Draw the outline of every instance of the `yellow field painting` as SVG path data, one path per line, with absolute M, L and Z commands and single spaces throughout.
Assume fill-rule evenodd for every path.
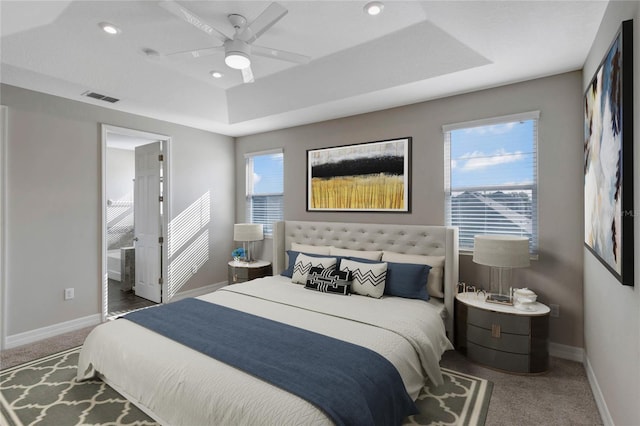
M 313 178 L 311 184 L 311 207 L 315 209 L 377 209 L 381 210 L 394 209 L 403 209 L 405 205 L 403 176 L 388 175 L 382 174 L 358 176 L 345 176 L 329 178 Z

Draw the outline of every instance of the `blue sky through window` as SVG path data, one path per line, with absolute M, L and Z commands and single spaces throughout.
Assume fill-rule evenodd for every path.
M 451 188 L 472 187 L 484 187 L 532 184 L 534 177 L 534 163 L 535 159 L 533 138 L 534 120 L 528 120 L 492 125 L 488 125 L 451 131 Z
M 253 178 L 254 194 L 264 194 L 283 193 L 283 153 L 276 154 L 260 155 L 253 157 Z

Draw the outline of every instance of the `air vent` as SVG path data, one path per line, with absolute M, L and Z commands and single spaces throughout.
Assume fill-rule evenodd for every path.
M 111 103 L 114 103 L 119 101 L 119 99 L 111 97 L 97 93 L 95 92 L 87 91 L 81 94 L 83 95 L 81 96 L 85 96 L 100 100 Z

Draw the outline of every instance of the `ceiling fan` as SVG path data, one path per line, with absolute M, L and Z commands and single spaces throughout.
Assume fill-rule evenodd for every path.
M 254 82 L 254 77 L 251 68 L 251 56 L 255 55 L 302 64 L 308 63 L 311 59 L 307 56 L 252 44 L 258 38 L 284 16 L 288 13 L 288 9 L 277 3 L 272 3 L 249 24 L 244 16 L 237 14 L 231 14 L 227 17 L 236 31 L 231 37 L 205 22 L 202 18 L 173 0 L 164 0 L 159 3 L 164 9 L 202 31 L 218 39 L 224 43 L 220 46 L 175 53 L 166 56 L 179 55 L 187 55 L 193 58 L 212 54 L 221 51 L 225 52 L 225 64 L 231 68 L 241 70 L 244 83 Z

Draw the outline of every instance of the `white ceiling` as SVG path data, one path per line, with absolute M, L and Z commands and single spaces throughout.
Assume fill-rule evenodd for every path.
M 362 113 L 575 70 L 581 69 L 607 6 L 607 1 L 386 1 L 383 13 L 373 18 L 363 12 L 364 1 L 279 1 L 289 12 L 257 40 L 255 44 L 311 56 L 311 63 L 300 65 L 258 56 L 251 57 L 255 83 L 243 84 L 240 72 L 226 67 L 222 52 L 198 58 L 150 57 L 141 52 L 151 48 L 162 54 L 221 45 L 220 41 L 177 18 L 154 1 L 0 1 L 1 52 L 0 82 L 228 135 L 238 136 Z M 234 34 L 226 15 L 233 13 L 243 14 L 250 22 L 271 3 L 266 1 L 179 1 L 213 27 L 228 34 Z M 81 96 L 87 90 L 120 99 L 119 103 L 111 104 Z M 116 25 L 123 31 L 118 36 L 108 36 L 97 25 L 105 20 Z M 208 73 L 214 69 L 225 73 L 222 79 L 213 79 Z

